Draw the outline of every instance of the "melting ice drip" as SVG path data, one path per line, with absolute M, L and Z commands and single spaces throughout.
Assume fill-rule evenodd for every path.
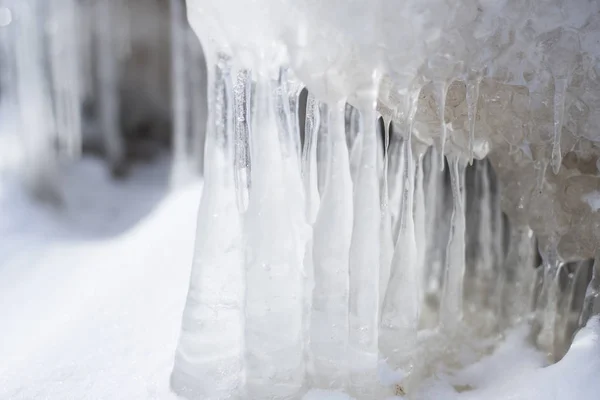
M 600 97 L 596 76 L 599 11 L 597 4 L 584 0 L 568 5 L 551 1 L 485 1 L 327 2 L 258 1 L 250 10 L 234 1 L 209 2 L 188 1 L 188 18 L 204 44 L 208 68 L 209 119 L 206 146 L 205 188 L 200 208 L 195 259 L 172 380 L 173 390 L 192 399 L 296 399 L 310 387 L 345 391 L 358 399 L 376 399 L 394 392 L 377 379 L 381 361 L 403 371 L 402 390 L 413 390 L 440 360 L 458 363 L 456 348 L 471 338 L 492 335 L 530 315 L 530 299 L 534 297 L 532 337 L 544 348 L 560 358 L 559 340 L 567 341 L 564 325 L 572 320 L 575 287 L 580 280 L 589 284 L 579 325 L 597 308 L 600 218 L 583 199 L 599 185 L 597 111 L 590 105 Z M 596 264 L 570 271 L 566 262 L 595 256 Z M 309 89 L 305 108 L 299 107 L 301 87 Z M 536 232 L 543 267 L 536 270 Z M 476 162 L 487 156 L 497 174 L 493 181 L 489 162 Z M 451 197 L 446 196 L 446 174 L 450 175 Z M 383 133 L 378 136 L 378 116 L 383 117 Z M 304 133 L 298 118 L 305 113 Z M 501 209 L 511 218 L 506 224 Z

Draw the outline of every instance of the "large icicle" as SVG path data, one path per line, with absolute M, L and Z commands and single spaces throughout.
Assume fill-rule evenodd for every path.
M 399 231 L 394 250 L 391 266 L 390 281 L 386 291 L 381 320 L 381 347 L 384 354 L 388 356 L 388 360 L 397 368 L 405 361 L 416 344 L 420 307 L 420 282 L 419 257 L 415 235 L 414 213 L 415 163 L 413 156 L 412 129 L 414 115 L 416 108 L 416 104 L 408 107 L 405 123 L 406 135 L 402 156 L 399 161 L 403 163 L 403 187 L 399 219 Z M 399 336 L 404 339 L 399 341 Z
M 377 92 L 375 88 L 368 88 L 358 95 L 362 138 L 360 167 L 357 173 L 354 189 L 354 218 L 350 254 L 349 348 L 351 391 L 358 399 L 371 399 L 376 388 L 378 363 L 379 281 L 380 253 L 379 248 L 380 212 L 379 179 L 377 175 L 377 146 L 376 129 L 377 117 L 376 106 Z
M 440 308 L 440 322 L 443 328 L 453 332 L 461 321 L 463 310 L 463 283 L 465 268 L 465 238 L 464 177 L 465 167 L 462 160 L 458 156 L 454 156 L 450 161 L 450 170 L 453 198 L 452 222 L 449 240 L 448 239 L 444 284 Z
M 302 390 L 305 376 L 303 328 L 304 302 L 304 277 L 303 260 L 308 231 L 305 218 L 305 212 L 299 173 L 293 177 L 289 157 L 284 156 L 277 128 L 272 83 L 266 70 L 256 74 L 256 86 L 252 120 L 251 152 L 252 156 L 252 184 L 245 220 L 246 253 L 245 332 L 245 369 L 246 389 L 244 399 L 285 399 L 297 397 Z
M 353 220 L 352 199 L 352 184 L 349 167 L 349 157 L 344 132 L 344 112 L 345 102 L 341 102 L 329 106 L 329 131 L 330 161 L 325 189 L 314 227 L 313 253 L 314 269 L 314 287 L 311 318 L 310 343 L 313 358 L 311 364 L 311 380 L 316 387 L 342 389 L 347 386 L 348 361 L 347 357 L 348 332 L 349 254 Z
M 233 168 L 234 134 L 230 69 L 225 57 L 219 57 L 218 63 L 209 69 L 208 86 L 209 121 L 207 126 L 205 180 L 199 211 L 194 259 L 188 295 L 183 317 L 182 329 L 171 379 L 171 386 L 175 392 L 193 400 L 213 399 L 217 400 L 234 399 L 243 399 L 241 390 L 244 276 L 241 218 L 237 210 Z

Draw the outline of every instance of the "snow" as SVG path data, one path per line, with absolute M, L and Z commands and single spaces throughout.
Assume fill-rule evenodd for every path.
M 15 183 L 5 177 L 0 186 L 0 394 L 0 400 L 139 399 L 175 399 L 168 386 L 187 288 L 192 258 L 195 226 L 201 186 L 199 182 L 169 193 L 166 189 L 167 164 L 135 169 L 130 180 L 116 184 L 107 177 L 104 167 L 94 160 L 84 160 L 65 173 L 64 181 L 67 200 L 65 209 L 58 212 L 30 201 Z M 579 333 L 569 353 L 557 364 L 545 367 L 546 358 L 527 344 L 525 327 L 512 330 L 494 353 L 460 370 L 439 371 L 413 398 L 421 400 L 488 399 L 532 400 L 543 399 L 597 399 L 600 392 L 600 322 L 596 319 Z M 312 389 L 302 400 L 351 400 L 344 394 Z M 454 388 L 473 389 L 460 393 Z

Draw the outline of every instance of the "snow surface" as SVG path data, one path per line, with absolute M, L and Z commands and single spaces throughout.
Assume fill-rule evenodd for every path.
M 0 400 L 175 399 L 168 385 L 187 289 L 201 184 L 197 183 L 167 194 L 166 187 L 167 164 L 135 169 L 130 181 L 118 184 L 109 180 L 104 167 L 94 160 L 84 160 L 65 174 L 66 208 L 59 212 L 31 202 L 10 179 L 0 180 L 0 371 Z M 600 323 L 594 319 L 591 328 L 580 331 L 572 349 L 559 364 L 543 368 L 545 357 L 526 344 L 524 328 L 514 330 L 494 353 L 459 371 L 441 371 L 413 398 L 434 400 L 473 399 L 547 400 L 598 399 L 600 391 Z M 313 390 L 303 400 L 349 400 L 345 394 Z M 455 388 L 472 389 L 459 394 Z

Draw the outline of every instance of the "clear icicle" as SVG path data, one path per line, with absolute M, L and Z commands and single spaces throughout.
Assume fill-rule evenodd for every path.
M 313 295 L 310 335 L 310 344 L 313 358 L 311 364 L 311 380 L 316 387 L 338 389 L 343 389 L 347 384 L 348 362 L 347 358 L 348 330 L 349 266 L 349 253 L 353 221 L 352 198 L 352 184 L 349 167 L 349 158 L 344 131 L 344 101 L 329 106 L 329 136 L 330 158 L 325 189 L 314 226 L 313 256 L 315 285 Z
M 360 133 L 360 113 L 357 108 L 351 107 L 350 124 L 350 130 L 349 134 L 351 145 L 349 148 L 350 156 L 350 164 L 351 176 L 354 184 L 356 184 L 357 175 L 359 170 L 361 161 L 363 137 Z
M 307 100 L 304 146 L 302 164 L 302 173 L 304 186 L 304 190 L 307 200 L 307 206 L 306 213 L 309 224 L 315 221 L 316 216 L 319 205 L 318 176 L 317 163 L 317 142 L 320 123 L 320 115 L 319 103 L 315 97 L 309 93 Z
M 427 212 L 435 212 L 426 208 L 426 203 L 424 189 L 424 170 L 424 153 L 418 153 L 416 160 L 416 172 L 414 194 L 414 213 L 415 239 L 417 254 L 417 260 L 416 264 L 419 271 L 419 284 L 421 288 L 424 288 L 427 280 L 425 264 L 426 254 L 426 249 L 428 244 L 426 218 Z M 420 289 L 419 292 L 421 303 L 424 299 L 424 290 Z
M 434 294 L 440 293 L 441 280 L 443 277 L 443 250 L 444 246 L 440 240 L 443 236 L 444 229 L 440 229 L 439 223 L 444 207 L 444 186 L 443 173 L 440 172 L 439 164 L 440 158 L 435 148 L 431 147 L 425 159 L 427 168 L 426 181 L 424 188 L 426 195 L 426 234 L 427 240 L 425 268 L 426 282 L 423 293 Z M 448 240 L 446 236 L 444 240 Z
M 438 106 L 438 116 L 440 119 L 441 127 L 440 148 L 441 166 L 442 171 L 445 165 L 444 159 L 445 155 L 445 148 L 447 137 L 447 128 L 445 120 L 445 111 L 446 99 L 448 88 L 447 82 L 434 82 L 434 94 L 437 106 Z
M 445 269 L 445 277 L 440 310 L 440 322 L 443 328 L 453 331 L 455 330 L 462 317 L 463 307 L 463 283 L 465 268 L 465 230 L 464 187 L 464 178 L 465 166 L 458 156 L 456 156 L 449 160 L 451 181 L 453 197 L 453 206 L 450 236 L 448 242 Z
M 384 353 L 395 367 L 400 367 L 416 344 L 420 307 L 420 279 L 418 265 L 418 254 L 415 236 L 415 228 L 413 212 L 414 196 L 415 165 L 412 153 L 412 121 L 407 121 L 408 132 L 402 159 L 404 164 L 403 177 L 404 184 L 400 215 L 400 228 L 393 255 L 390 280 L 386 293 L 381 320 L 381 346 Z M 397 339 L 401 337 L 401 342 Z
M 479 89 L 481 81 L 481 77 L 474 77 L 476 78 L 467 80 L 466 85 L 466 96 L 468 120 L 469 140 L 469 163 L 472 164 L 474 156 L 475 128 L 477 113 L 477 105 L 479 97 Z
M 252 165 L 252 186 L 244 222 L 246 243 L 245 340 L 245 369 L 246 389 L 244 398 L 290 399 L 300 396 L 305 376 L 303 327 L 304 303 L 304 272 L 303 264 L 306 241 L 308 236 L 301 182 L 296 163 L 296 175 L 282 152 L 283 143 L 278 138 L 277 123 L 272 96 L 273 91 L 267 70 L 256 75 L 255 101 L 253 106 L 251 151 Z
M 218 400 L 243 398 L 240 391 L 242 369 L 244 272 L 243 265 L 243 250 L 241 240 L 241 218 L 237 210 L 233 171 L 233 112 L 230 99 L 229 68 L 222 58 L 218 64 L 209 70 L 208 81 L 209 85 L 208 98 L 210 120 L 207 127 L 205 181 L 199 210 L 194 261 L 187 300 L 184 311 L 181 333 L 175 359 L 175 364 L 171 379 L 171 387 L 178 394 L 191 399 L 213 399 Z
M 377 116 L 376 109 L 376 94 L 370 90 L 358 97 L 361 123 L 362 148 L 360 166 L 357 172 L 353 193 L 354 205 L 354 218 L 350 254 L 349 347 L 350 362 L 353 367 L 350 376 L 352 391 L 358 399 L 373 398 L 373 389 L 376 385 L 378 364 L 379 276 L 380 256 L 379 252 L 380 210 L 379 181 L 376 169 L 377 146 L 376 131 Z
M 235 136 L 235 154 L 234 158 L 235 162 L 235 182 L 238 208 L 240 212 L 244 212 L 248 204 L 249 189 L 251 185 L 250 174 L 251 165 L 250 154 L 250 133 L 248 117 L 248 101 L 252 80 L 250 70 L 239 70 L 234 87 Z
M 330 151 L 329 129 L 328 122 L 328 104 L 319 101 L 319 112 L 320 116 L 319 118 L 320 122 L 318 131 L 317 142 L 317 169 L 318 191 L 320 196 L 322 196 L 325 189 L 325 185 L 328 174 Z
M 488 160 L 476 164 L 475 178 L 480 186 L 481 190 L 478 201 L 479 217 L 478 225 L 476 230 L 477 234 L 476 244 L 477 258 L 476 256 L 477 304 L 490 306 L 490 294 L 492 293 L 497 281 L 494 275 L 494 245 L 501 242 L 503 234 L 501 230 L 493 230 L 494 225 L 492 207 L 490 180 L 488 168 Z M 496 222 L 498 226 L 500 221 Z
M 588 285 L 585 296 L 583 307 L 580 318 L 579 325 L 583 327 L 588 321 L 590 317 L 600 312 L 600 250 L 596 252 L 595 257 L 594 264 L 592 268 L 592 277 Z
M 388 180 L 390 129 L 389 131 L 390 121 L 384 119 L 384 129 L 383 144 L 384 148 L 383 171 L 381 178 L 381 216 L 380 233 L 381 237 L 380 244 L 380 253 L 381 261 L 379 278 L 380 282 L 379 294 L 380 298 L 379 310 L 381 311 L 382 309 L 386 289 L 389 281 L 391 264 L 393 254 L 394 244 L 392 234 L 391 215 L 390 211 L 389 198 Z
M 554 134 L 551 160 L 553 172 L 558 175 L 562 163 L 561 142 L 561 136 L 564 119 L 565 98 L 569 79 L 566 75 L 565 77 L 555 77 L 554 104 Z

